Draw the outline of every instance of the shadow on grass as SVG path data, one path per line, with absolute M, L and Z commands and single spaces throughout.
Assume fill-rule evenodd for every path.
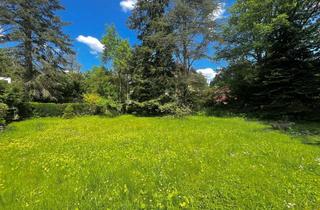
M 279 121 L 265 121 L 263 122 L 267 125 L 271 127 L 266 129 L 269 130 L 276 130 L 286 134 L 297 138 L 300 139 L 303 144 L 311 145 L 316 146 L 320 146 L 320 122 L 315 122 L 301 121 L 297 122 Z
M 312 145 L 320 146 L 320 122 L 297 122 L 292 126 L 291 126 L 289 130 L 287 132 L 291 135 L 297 136 L 301 138 L 303 143 L 307 144 Z
M 206 110 L 206 116 L 225 117 L 240 117 L 244 118 L 249 121 L 259 121 L 269 126 L 266 130 L 276 130 L 286 134 L 300 139 L 303 144 L 318 146 L 320 146 L 320 121 L 287 121 L 275 120 L 271 121 L 260 117 L 254 114 L 242 113 L 238 112 L 234 110 L 216 109 Z

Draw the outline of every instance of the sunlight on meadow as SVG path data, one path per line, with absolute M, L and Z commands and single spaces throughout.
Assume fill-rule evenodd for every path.
M 115 118 L 93 117 L 84 117 L 67 120 L 56 118 L 35 119 L 11 124 L 4 133 L 0 134 L 0 209 L 49 209 L 53 207 L 57 209 L 174 209 L 178 208 L 213 209 L 271 209 L 285 209 L 289 208 L 304 209 L 320 209 L 320 147 L 302 144 L 300 140 L 270 129 L 266 126 L 256 122 L 250 122 L 237 118 L 189 117 L 181 119 L 169 118 L 141 118 L 130 116 L 122 116 Z

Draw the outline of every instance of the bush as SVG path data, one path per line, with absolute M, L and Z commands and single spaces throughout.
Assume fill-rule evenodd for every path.
M 77 116 L 93 115 L 97 114 L 97 112 L 96 107 L 93 107 L 92 105 L 85 103 L 71 103 L 73 104 L 68 104 L 65 109 L 63 113 L 63 117 L 67 119 Z
M 75 113 L 74 106 L 73 108 L 72 104 L 69 104 L 65 109 L 64 111 L 63 118 L 68 119 L 72 118 L 76 116 Z
M 99 114 L 103 115 L 105 114 L 109 115 L 112 114 L 113 116 L 119 113 L 120 113 L 122 108 L 120 104 L 109 98 L 108 99 L 104 98 L 97 94 L 93 94 L 92 93 L 88 94 L 85 94 L 83 98 L 84 98 L 84 102 L 90 105 L 93 111 L 95 108 L 95 114 Z
M 5 119 L 7 115 L 8 110 L 8 106 L 6 104 L 2 103 L 0 103 L 0 125 L 3 124 L 5 124 Z
M 29 102 L 31 103 L 25 103 L 18 107 L 19 111 L 19 114 L 22 119 L 26 118 L 35 117 L 58 117 L 71 118 L 76 116 L 93 115 L 103 115 L 114 116 L 119 113 L 117 108 L 108 108 L 111 107 L 107 102 L 105 105 L 98 105 L 86 103 L 67 103 L 63 104 L 47 103 Z
M 63 116 L 65 108 L 66 108 L 67 104 L 63 104 L 47 103 L 42 103 L 30 102 L 32 103 L 28 103 L 28 110 L 31 111 L 31 112 L 28 117 L 58 117 Z
M 128 108 L 127 109 L 129 113 L 136 114 L 144 116 L 154 116 L 173 115 L 179 117 L 185 116 L 191 114 L 191 109 L 187 107 L 178 105 L 177 103 L 173 102 L 161 104 L 158 100 L 152 100 L 141 103 L 137 102 L 132 102 L 126 106 L 128 106 Z
M 98 106 L 103 104 L 104 103 L 103 100 L 104 100 L 103 97 L 100 96 L 100 95 L 92 93 L 88 93 L 83 95 L 83 100 L 85 103 Z
M 127 112 L 130 113 L 145 116 L 153 116 L 160 115 L 161 113 L 160 108 L 160 104 L 158 100 L 149 100 L 151 101 L 147 101 L 140 103 L 141 102 L 132 101 L 128 104 L 127 105 Z
M 25 95 L 23 88 L 23 84 L 17 82 L 10 84 L 0 85 L 0 102 L 7 104 L 10 107 L 15 107 L 19 105 L 24 102 L 26 98 Z
M 180 106 L 176 103 L 167 103 L 161 106 L 160 105 L 160 110 L 162 115 L 173 115 L 177 117 L 181 117 L 189 115 L 192 112 L 190 108 L 184 106 Z

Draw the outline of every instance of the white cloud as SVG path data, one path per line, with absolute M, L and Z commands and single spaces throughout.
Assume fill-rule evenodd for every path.
M 212 20 L 216 20 L 222 18 L 224 13 L 225 13 L 225 3 L 220 3 L 217 8 L 217 9 L 212 12 L 210 16 L 210 17 Z
M 86 36 L 81 35 L 76 38 L 77 41 L 85 44 L 91 49 L 90 53 L 95 54 L 102 53 L 104 49 L 104 45 L 96 38 L 95 37 L 87 36 Z
M 207 79 L 208 83 L 209 83 L 216 77 L 217 73 L 218 72 L 216 72 L 211 68 L 207 68 L 203 69 L 198 69 L 197 72 L 201 74 Z
M 126 12 L 130 11 L 134 9 L 135 5 L 137 2 L 137 0 L 122 0 L 120 3 L 120 5 L 123 11 Z
M 2 27 L 0 25 L 0 37 L 3 37 L 4 35 L 4 31 Z

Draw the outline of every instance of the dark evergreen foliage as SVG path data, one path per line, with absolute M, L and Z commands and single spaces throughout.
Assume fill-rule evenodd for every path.
M 250 1 L 240 0 L 231 9 L 231 16 L 228 27 L 224 31 L 223 36 L 226 46 L 219 53 L 220 57 L 228 60 L 231 64 L 227 71 L 223 73 L 224 79 L 224 85 L 229 85 L 232 91 L 231 93 L 234 97 L 234 105 L 241 109 L 246 109 L 252 112 L 258 113 L 268 117 L 281 118 L 285 117 L 304 118 L 315 117 L 315 110 L 320 109 L 320 66 L 320 61 L 319 57 L 320 47 L 319 37 L 320 25 L 320 6 L 318 1 L 300 0 L 291 1 L 287 0 L 279 1 L 271 1 L 267 0 L 259 1 Z
M 134 102 L 142 103 L 146 102 L 149 103 L 153 101 L 161 105 L 170 102 L 174 101 L 174 79 L 175 63 L 173 59 L 173 51 L 174 47 L 170 39 L 172 31 L 170 25 L 165 20 L 165 12 L 168 6 L 169 2 L 168 0 L 154 0 L 150 1 L 138 1 L 136 8 L 134 10 L 129 22 L 130 28 L 134 29 L 138 31 L 138 36 L 142 43 L 141 46 L 137 46 L 134 51 L 131 65 L 132 71 L 132 91 L 130 97 Z
M 24 68 L 23 80 L 27 82 L 35 78 L 37 72 L 42 71 L 43 65 L 51 65 L 56 69 L 62 69 L 67 62 L 65 56 L 72 53 L 70 38 L 62 32 L 62 27 L 66 25 L 55 13 L 63 8 L 58 0 L 27 0 L 2 0 L 0 4 L 0 24 L 4 34 L 1 39 L 1 42 L 10 42 L 17 43 L 16 47 L 14 48 L 16 56 Z

